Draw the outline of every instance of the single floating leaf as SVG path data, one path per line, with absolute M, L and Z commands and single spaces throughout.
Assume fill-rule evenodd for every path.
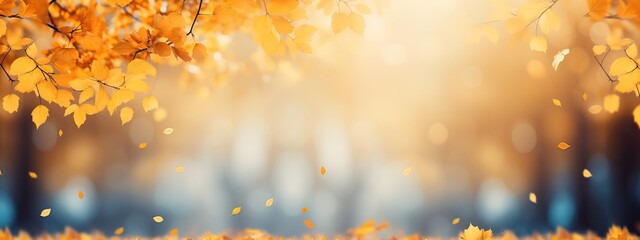
M 184 171 L 184 167 L 182 166 L 177 167 L 175 170 L 177 173 L 180 173 Z
M 529 195 L 529 199 L 532 203 L 536 204 L 537 202 L 537 197 L 535 193 L 530 193 Z
M 313 221 L 306 219 L 303 222 L 303 223 L 307 228 L 311 229 L 315 228 L 315 225 Z
M 178 228 L 173 228 L 175 229 L 170 230 L 169 235 L 170 236 L 177 236 L 179 232 Z
M 582 96 L 583 101 L 585 101 L 586 102 L 588 98 L 588 94 L 587 93 L 583 93 Z
M 158 108 L 158 102 L 156 98 L 152 96 L 148 96 L 143 99 L 143 107 L 145 112 L 147 112 Z
M 567 56 L 568 55 L 570 50 L 568 49 L 562 49 L 564 50 L 560 50 L 553 58 L 552 66 L 556 72 L 559 65 L 563 60 L 564 62 L 565 56 Z
M 568 143 L 564 142 L 560 142 L 557 146 L 559 149 L 564 150 L 565 150 L 571 147 Z
M 164 221 L 163 217 L 161 216 L 154 216 L 153 219 L 155 222 L 160 223 Z
M 326 172 L 326 168 L 323 166 L 321 166 L 320 171 L 321 175 L 324 176 Z
M 304 213 L 308 212 L 309 211 L 308 208 L 304 207 L 302 209 L 301 207 L 301 212 Z
M 592 173 L 587 169 L 583 169 L 583 172 L 582 173 L 584 178 L 588 178 L 587 179 L 592 177 Z
M 174 129 L 172 128 L 166 128 L 163 130 L 163 134 L 167 135 L 171 135 L 173 133 Z
M 460 218 L 456 218 L 454 219 L 453 219 L 452 223 L 453 225 L 457 225 L 460 221 Z
M 142 144 L 141 142 L 138 146 L 139 149 L 145 149 L 147 147 L 148 143 L 144 142 Z
M 38 105 L 38 106 L 34 108 L 31 114 L 33 123 L 35 124 L 37 129 L 45 122 L 49 115 L 49 111 L 47 107 L 43 105 Z
M 273 198 L 270 198 L 266 201 L 265 206 L 268 207 L 272 206 L 273 202 Z
M 124 227 L 120 227 L 118 228 L 114 231 L 115 236 L 116 235 L 121 235 L 124 231 Z
M 120 111 L 120 116 L 122 124 L 123 125 L 130 121 L 133 117 L 134 112 L 133 111 L 130 107 L 123 107 Z
M 412 171 L 412 168 L 410 167 L 408 167 L 403 170 L 403 175 L 406 176 L 410 175 Z
M 61 128 L 58 132 L 58 136 L 61 137 L 64 133 L 62 129 Z
M 29 177 L 33 179 L 37 179 L 38 177 L 37 173 L 31 171 L 29 172 L 28 173 Z
M 240 213 L 241 211 L 241 207 L 237 207 L 232 210 L 232 215 L 236 215 Z
M 82 200 L 84 197 L 84 193 L 81 191 L 79 191 L 78 194 L 78 198 Z
M 552 102 L 555 106 L 562 107 L 562 104 L 560 100 L 558 99 L 553 98 L 552 101 Z
M 40 214 L 40 216 L 44 218 L 44 217 L 48 217 L 50 215 L 51 211 L 51 209 L 49 208 L 45 208 L 47 209 L 43 209 Z

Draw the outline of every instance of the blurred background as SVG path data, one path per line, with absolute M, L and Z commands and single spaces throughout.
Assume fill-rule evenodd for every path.
M 219 232 L 231 229 L 259 228 L 278 235 L 291 236 L 306 233 L 339 234 L 369 219 L 390 222 L 389 234 L 398 232 L 453 236 L 471 223 L 500 232 L 508 228 L 520 235 L 554 230 L 557 225 L 577 232 L 591 230 L 603 235 L 611 224 L 625 225 L 637 233 L 640 217 L 640 132 L 630 113 L 640 100 L 632 95 L 622 95 L 621 110 L 612 114 L 602 111 L 602 98 L 614 90 L 591 56 L 591 45 L 603 42 L 611 29 L 606 23 L 593 24 L 584 14 L 588 11 L 585 1 L 561 1 L 552 9 L 560 16 L 561 30 L 551 34 L 547 54 L 531 52 L 527 43 L 514 42 L 503 35 L 496 45 L 485 39 L 468 39 L 469 26 L 486 22 L 492 7 L 485 1 L 441 1 L 397 0 L 381 15 L 368 16 L 365 37 L 349 32 L 333 36 L 328 18 L 311 14 L 323 28 L 317 33 L 313 54 L 273 61 L 258 50 L 248 33 L 239 33 L 218 37 L 226 52 L 211 54 L 209 64 L 159 69 L 158 77 L 149 80 L 162 108 L 145 114 L 139 101 L 133 103 L 136 114 L 132 122 L 122 127 L 118 118 L 105 112 L 90 117 L 79 131 L 70 117 L 63 117 L 59 108 L 53 108 L 49 119 L 37 132 L 31 122 L 30 111 L 36 104 L 35 97 L 22 102 L 18 114 L 0 113 L 0 226 L 34 233 L 62 231 L 66 225 L 82 231 L 100 230 L 109 233 L 123 225 L 126 235 L 152 236 L 165 234 L 173 228 L 195 236 L 207 231 Z M 556 72 L 551 66 L 553 53 L 568 47 L 571 52 Z M 304 218 L 314 220 L 316 229 L 308 229 L 301 223 Z M 572 146 L 564 152 L 555 146 L 563 140 Z M 39 214 L 43 208 L 53 208 L 50 216 L 42 219 Z M 528 201 L 529 192 L 537 193 L 537 205 Z M 231 217 L 231 208 L 242 206 L 241 214 Z M 562 100 L 562 109 L 551 104 L 552 97 Z M 589 180 L 582 177 L 584 167 L 594 174 Z M 154 223 L 152 216 L 164 216 L 164 223 Z M 275 198 L 272 208 L 263 206 L 268 198 Z M 0 92 L 8 88 L 8 81 L 0 81 Z M 36 180 L 27 177 L 30 170 L 39 174 Z M 461 224 L 451 225 L 451 219 L 461 217 Z M 172 135 L 162 134 L 165 128 L 174 128 Z M 77 191 L 84 191 L 85 199 L 78 200 Z M 319 167 L 326 166 L 326 175 L 320 176 Z M 413 171 L 407 176 L 402 173 L 407 167 Z M 141 143 L 149 143 L 143 150 L 137 146 Z M 308 213 L 300 213 L 302 207 L 310 208 Z M 629 35 L 638 40 L 637 32 Z M 509 1 L 515 5 L 524 1 Z

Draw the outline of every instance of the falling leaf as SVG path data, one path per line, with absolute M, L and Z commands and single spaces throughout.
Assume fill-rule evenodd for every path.
M 62 129 L 61 128 L 58 132 L 58 136 L 61 137 L 63 134 L 64 133 Z
M 452 223 L 453 225 L 457 225 L 460 221 L 460 218 L 456 218 L 454 219 L 453 219 Z
M 179 232 L 178 228 L 173 228 L 175 229 L 170 230 L 169 235 L 170 236 L 177 236 Z
M 583 169 L 583 172 L 582 173 L 584 178 L 588 178 L 587 179 L 592 177 L 592 173 L 587 169 Z
M 557 146 L 559 149 L 564 150 L 565 150 L 571 147 L 568 143 L 564 142 L 560 142 Z
M 406 176 L 410 175 L 412 171 L 412 168 L 410 167 L 408 167 L 403 170 L 403 175 Z
M 50 215 L 51 211 L 51 209 L 49 208 L 45 208 L 47 209 L 43 209 L 40 214 L 41 217 L 48 217 Z
M 552 66 L 556 72 L 559 65 L 563 60 L 564 62 L 565 56 L 567 56 L 568 55 L 570 50 L 568 49 L 564 49 L 555 54 L 553 58 Z
M 582 96 L 583 101 L 585 101 L 586 102 L 588 98 L 588 94 L 587 93 L 583 93 Z
M 304 207 L 302 209 L 301 207 L 301 212 L 304 213 L 308 212 L 310 210 L 308 208 Z
M 237 207 L 232 210 L 232 215 L 236 215 L 240 213 L 241 211 L 241 207 Z
M 562 104 L 560 100 L 558 99 L 553 98 L 552 101 L 553 105 L 560 107 L 562 107 Z
M 272 206 L 273 202 L 273 198 L 270 198 L 266 201 L 265 206 L 268 207 Z
M 306 218 L 303 222 L 306 227 L 310 229 L 316 228 L 315 227 L 315 225 L 313 221 L 307 219 Z
M 620 103 L 620 99 L 618 95 L 614 94 L 609 94 L 604 97 L 604 101 L 603 106 L 604 104 L 604 110 L 610 113 L 613 113 L 618 111 Z
M 320 171 L 321 175 L 324 176 L 326 172 L 326 170 L 324 166 L 321 166 Z
M 145 149 L 147 147 L 148 143 L 144 142 L 142 144 L 141 142 L 138 146 L 139 149 Z
M 166 128 L 163 130 L 163 134 L 167 135 L 171 135 L 173 133 L 174 129 L 172 128 Z
M 84 197 L 84 193 L 81 191 L 79 191 L 78 194 L 78 198 L 82 200 Z
M 541 36 L 535 36 L 537 37 L 533 37 L 530 41 L 530 48 L 532 51 L 536 51 L 546 53 L 547 47 L 547 42 L 545 38 Z
M 529 199 L 532 203 L 536 204 L 537 202 L 537 197 L 535 193 L 530 193 L 529 195 Z
M 177 173 L 180 173 L 184 171 L 184 167 L 182 166 L 177 167 L 175 170 Z
M 588 110 L 591 114 L 597 114 L 601 112 L 602 110 L 602 106 L 600 105 L 593 105 L 589 107 Z
M 155 222 L 160 223 L 164 221 L 163 217 L 161 216 L 154 216 L 153 219 Z
M 114 231 L 115 236 L 116 235 L 121 235 L 124 231 L 124 227 L 120 227 L 118 228 Z
M 37 179 L 38 177 L 37 173 L 31 171 L 29 172 L 28 173 L 29 177 L 33 179 Z

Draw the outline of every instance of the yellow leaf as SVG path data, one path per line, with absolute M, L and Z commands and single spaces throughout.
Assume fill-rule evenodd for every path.
M 34 108 L 31 114 L 33 123 L 35 124 L 37 129 L 46 121 L 49 115 L 49 111 L 47 107 L 43 105 L 38 105 L 38 106 Z
M 82 200 L 84 197 L 84 193 L 81 191 L 79 191 L 78 194 L 78 198 Z
M 338 34 L 344 30 L 349 27 L 349 18 L 347 14 L 341 12 L 337 12 L 332 14 L 332 24 L 331 24 L 333 32 L 337 35 Z
M 17 112 L 17 111 L 19 107 L 19 96 L 15 94 L 9 94 L 4 97 L 3 98 L 3 109 L 9 113 Z
M 155 97 L 151 96 L 148 96 L 143 99 L 143 107 L 145 112 L 147 112 L 158 108 L 158 102 Z
M 179 173 L 183 172 L 185 168 L 182 166 L 177 167 L 175 170 L 178 174 Z
M 333 12 L 336 6 L 336 4 L 334 0 L 320 0 L 316 8 L 319 9 L 323 10 L 324 14 L 327 15 L 328 15 Z
M 591 114 L 599 114 L 602 110 L 602 106 L 600 105 L 593 105 L 589 107 L 588 110 Z
M 407 176 L 411 174 L 412 170 L 412 168 L 410 167 L 408 167 L 403 170 L 403 175 Z
M 124 231 L 124 227 L 120 227 L 118 228 L 114 231 L 115 236 L 116 235 L 121 235 Z
M 37 179 L 38 177 L 37 173 L 31 171 L 29 172 L 28 173 L 29 177 L 33 179 Z
M 596 45 L 594 46 L 593 46 L 592 50 L 595 56 L 598 56 L 602 54 L 608 50 L 607 46 L 603 45 Z
M 586 102 L 588 98 L 588 94 L 587 93 L 583 93 L 582 96 L 583 101 L 585 101 Z
M 144 142 L 145 143 L 141 143 L 137 146 L 139 147 L 137 148 L 144 149 L 147 147 L 148 143 Z
M 559 65 L 569 53 L 571 51 L 568 49 L 562 49 L 564 50 L 560 50 L 553 58 L 552 66 L 556 72 Z
M 262 15 L 264 16 L 259 16 L 254 19 L 253 26 L 253 36 L 256 42 L 260 44 L 265 52 L 270 53 L 276 53 L 280 45 L 280 40 L 279 35 L 275 32 L 275 28 L 272 22 L 270 17 L 266 15 Z
M 326 168 L 323 166 L 321 166 L 320 171 L 321 175 L 324 176 L 326 172 Z
M 618 95 L 614 94 L 609 94 L 604 97 L 604 101 L 603 106 L 604 104 L 604 110 L 610 113 L 613 113 L 618 111 L 619 107 L 619 103 L 620 99 Z
M 237 207 L 232 210 L 232 215 L 236 215 L 240 213 L 241 211 L 241 207 Z
M 36 63 L 28 57 L 24 56 L 18 58 L 14 60 L 10 66 L 8 73 L 11 75 L 20 75 L 31 71 L 35 69 L 36 69 Z
M 175 228 L 171 230 L 170 229 L 169 236 L 177 236 L 179 232 L 180 231 L 176 228 Z
M 45 208 L 47 209 L 43 209 L 40 214 L 41 217 L 46 217 L 50 215 L 51 211 L 51 209 L 49 208 Z
M 58 135 L 60 138 L 63 134 L 63 130 L 61 129 L 59 129 L 58 134 Z
M 365 27 L 365 23 L 364 19 L 362 15 L 352 12 L 348 15 L 349 23 L 349 28 L 354 32 L 360 34 L 358 35 L 363 35 L 364 33 Z
M 308 208 L 304 207 L 302 209 L 301 207 L 301 212 L 304 213 L 308 212 L 309 211 Z M 639 125 L 640 127 L 640 124 Z
M 452 223 L 453 225 L 457 225 L 460 221 L 460 218 L 456 218 L 454 219 L 453 219 Z
M 637 54 L 637 50 L 638 51 L 635 43 L 632 43 L 625 51 L 626 55 L 630 58 L 636 58 Z
M 564 142 L 560 142 L 557 146 L 559 149 L 564 150 L 565 150 L 571 147 L 568 143 Z
M 534 203 L 537 203 L 537 197 L 535 193 L 530 193 L 529 195 L 529 199 L 532 203 L 536 204 Z
M 273 198 L 270 198 L 266 201 L 265 206 L 268 207 L 272 206 L 273 202 Z
M 270 0 L 267 5 L 267 7 L 269 14 L 278 15 L 283 15 L 288 13 L 292 11 L 296 8 L 298 4 L 298 0 Z
M 123 107 L 120 111 L 120 117 L 122 124 L 123 125 L 132 120 L 134 112 L 133 111 L 130 107 Z
M 587 179 L 592 177 L 592 173 L 587 169 L 583 169 L 583 177 L 586 178 L 587 178 Z
M 35 58 L 37 54 L 37 47 L 35 43 L 31 43 L 26 49 L 26 51 L 25 51 L 28 56 L 32 58 Z
M 356 8 L 361 14 L 365 14 L 366 15 L 371 14 L 371 11 L 369 7 L 365 4 L 364 4 L 360 3 L 362 4 L 358 4 L 357 3 Z
M 174 129 L 172 128 L 166 128 L 163 130 L 163 134 L 167 135 L 171 135 L 173 133 Z
M 153 219 L 155 222 L 160 223 L 164 221 L 163 217 L 161 216 L 154 216 Z
M 78 103 L 80 104 L 84 102 L 90 98 L 94 96 L 94 92 L 93 88 L 86 88 L 80 93 Z
M 558 99 L 553 98 L 552 101 L 552 102 L 555 106 L 562 107 L 561 101 Z
M 632 114 L 634 118 L 634 121 L 638 126 L 640 129 L 640 105 L 639 105 L 635 107 Z
M 192 53 L 193 58 L 198 62 L 203 63 L 201 62 L 205 62 L 205 60 L 207 57 L 207 51 L 206 47 L 202 44 L 200 43 L 196 43 L 194 46 Z
M 141 59 L 135 59 L 128 63 L 127 68 L 127 75 L 134 74 L 144 74 L 152 76 L 156 76 L 156 68 L 152 65 L 146 61 Z
M 302 221 L 304 222 L 303 223 L 307 228 L 311 229 L 315 228 L 315 225 L 313 221 L 306 219 Z
M 536 51 L 546 53 L 547 47 L 547 41 L 544 37 L 540 36 L 535 36 L 537 37 L 533 37 L 530 41 L 530 48 L 532 51 Z

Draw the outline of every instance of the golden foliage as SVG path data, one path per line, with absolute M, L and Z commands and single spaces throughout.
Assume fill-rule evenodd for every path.
M 94 115 L 107 109 L 110 115 L 119 110 L 122 123 L 130 121 L 134 113 L 128 104 L 135 99 L 137 94 L 147 94 L 142 103 L 145 113 L 159 109 L 158 101 L 149 93 L 148 77 L 155 77 L 157 66 L 178 63 L 206 64 L 211 52 L 222 53 L 224 49 L 217 41 L 221 36 L 250 29 L 256 42 L 264 52 L 274 57 L 295 56 L 300 52 L 312 53 L 312 38 L 319 27 L 311 25 L 316 21 L 308 16 L 318 16 L 312 11 L 323 11 L 319 16 L 331 17 L 333 31 L 337 34 L 347 28 L 362 36 L 366 25 L 364 15 L 372 14 L 371 7 L 375 6 L 379 13 L 388 5 L 385 0 L 371 2 L 363 0 L 345 1 L 275 0 L 255 1 L 153 0 L 149 2 L 136 0 L 107 0 L 100 2 L 63 0 L 47 1 L 43 0 L 17 1 L 0 1 L 0 62 L 4 75 L 13 84 L 2 99 L 3 109 L 10 113 L 17 112 L 21 98 L 18 94 L 35 93 L 40 103 L 33 111 L 33 121 L 37 128 L 46 121 L 52 104 L 56 104 L 64 110 L 64 117 L 73 114 L 73 121 L 79 127 L 85 123 L 87 116 Z M 24 36 L 34 36 L 45 38 L 50 45 L 37 46 L 33 38 Z

